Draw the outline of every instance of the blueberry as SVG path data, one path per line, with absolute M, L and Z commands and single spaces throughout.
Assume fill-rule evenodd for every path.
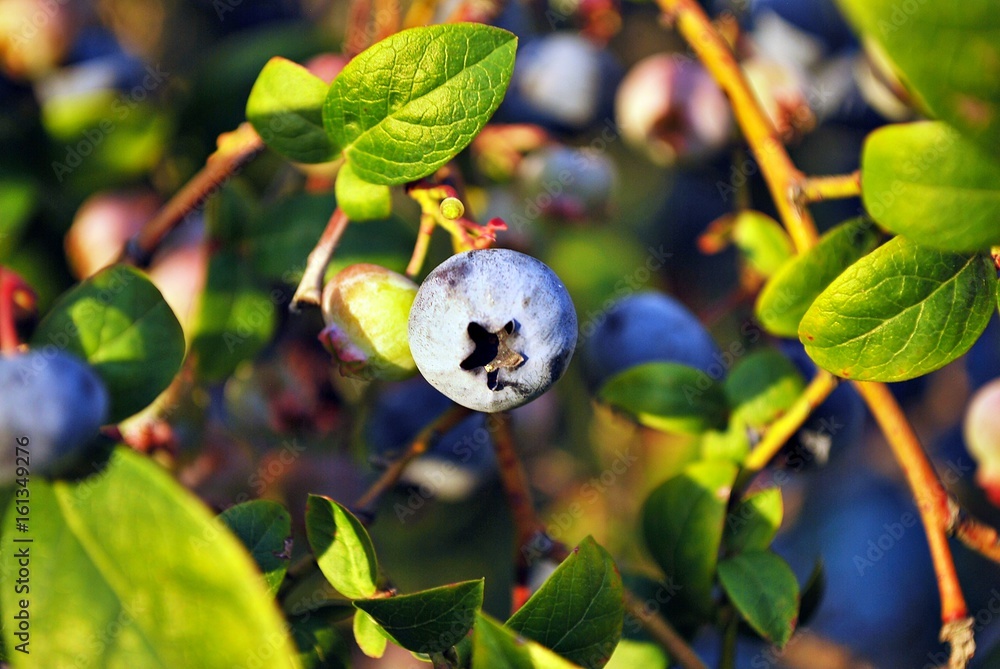
M 519 184 L 523 193 L 544 215 L 557 219 L 575 220 L 605 217 L 609 211 L 616 178 L 615 167 L 607 155 L 592 149 L 579 149 L 560 146 L 550 146 L 534 152 L 525 158 L 518 167 Z
M 487 249 L 464 252 L 453 256 L 433 270 L 420 286 L 409 315 L 409 336 L 412 355 L 418 369 L 431 385 L 459 404 L 478 411 L 493 412 L 508 410 L 526 403 L 544 393 L 564 372 L 575 348 L 577 337 L 577 320 L 571 299 L 556 275 L 542 262 L 530 256 L 506 249 Z
M 428 452 L 407 466 L 401 482 L 423 488 L 446 501 L 457 501 L 467 497 L 495 471 L 496 462 L 484 414 L 478 413 L 470 416 L 435 440 Z M 374 403 L 365 430 L 366 441 L 372 453 L 387 461 L 398 457 L 422 429 L 452 406 L 452 402 L 420 377 L 403 382 L 388 384 Z
M 751 7 L 751 15 L 756 25 L 765 20 L 769 14 L 776 15 L 784 21 L 819 39 L 827 49 L 831 51 L 853 44 L 855 39 L 850 28 L 833 0 L 753 0 Z
M 0 440 L 7 456 L 0 460 L 0 485 L 10 482 L 16 477 L 14 452 L 15 444 L 22 445 L 24 436 L 28 439 L 26 447 L 30 453 L 30 470 L 33 474 L 55 475 L 80 462 L 88 444 L 97 436 L 99 428 L 107 419 L 109 400 L 104 384 L 89 366 L 71 355 L 62 352 L 46 353 L 32 351 L 0 358 L 0 395 L 5 399 L 0 405 Z
M 654 292 L 629 295 L 615 302 L 596 324 L 590 334 L 585 328 L 581 356 L 585 376 L 591 388 L 597 388 L 616 373 L 642 363 L 657 361 L 680 363 L 700 369 L 718 379 L 724 374 L 721 353 L 710 335 L 692 313 L 673 297 Z

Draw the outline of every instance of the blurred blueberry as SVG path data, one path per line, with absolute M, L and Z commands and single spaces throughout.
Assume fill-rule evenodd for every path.
M 487 416 L 481 413 L 474 413 L 435 441 L 428 452 L 415 460 L 407 467 L 402 479 L 403 483 L 428 489 L 434 496 L 447 501 L 459 501 L 475 491 L 495 470 L 496 465 L 492 443 L 486 424 Z M 416 435 L 454 403 L 435 389 L 420 376 L 403 382 L 388 383 L 374 404 L 365 429 L 365 435 L 371 454 L 389 462 L 402 454 Z
M 697 368 L 717 380 L 723 377 L 726 369 L 724 357 L 708 332 L 688 309 L 676 299 L 661 293 L 647 292 L 627 296 L 619 300 L 593 322 L 583 323 L 581 327 L 581 359 L 586 380 L 591 389 L 597 389 L 610 377 L 630 367 L 647 362 L 658 361 L 679 363 Z
M 615 90 L 623 72 L 622 67 L 608 51 L 576 34 L 562 32 L 551 34 L 522 45 L 519 49 L 512 79 L 508 91 L 495 116 L 495 121 L 513 123 L 535 123 L 556 131 L 575 132 L 581 131 L 604 119 L 611 123 Z
M 819 38 L 828 51 L 833 51 L 856 42 L 856 38 L 833 0 L 751 0 L 751 16 L 755 24 L 765 19 L 768 14 L 776 15 L 788 23 L 809 34 Z
M 92 88 L 113 88 L 124 91 L 142 85 L 143 77 L 147 74 L 146 65 L 142 59 L 127 52 L 110 31 L 99 27 L 90 27 L 81 31 L 67 58 L 68 71 L 75 74 L 75 78 L 96 81 L 99 77 L 103 85 Z
M 832 452 L 841 452 L 847 449 L 862 436 L 866 413 L 864 402 L 850 383 L 842 383 L 812 413 L 786 447 L 792 450 L 788 460 L 796 456 L 801 460 L 795 464 L 814 462 L 824 466 Z M 816 373 L 816 368 L 799 341 L 782 338 L 778 343 L 778 347 L 796 366 L 808 383 Z
M 29 469 L 33 474 L 58 475 L 81 463 L 88 453 L 87 447 L 97 437 L 99 428 L 107 419 L 109 400 L 104 384 L 90 366 L 73 356 L 61 351 L 33 351 L 0 358 L 0 438 L 9 456 L 0 460 L 0 486 L 9 482 L 16 477 L 15 445 L 26 448 L 29 454 Z
M 986 329 L 967 354 L 965 358 L 966 369 L 968 374 L 971 390 L 975 391 L 990 381 L 1000 376 L 1000 317 L 994 314 Z

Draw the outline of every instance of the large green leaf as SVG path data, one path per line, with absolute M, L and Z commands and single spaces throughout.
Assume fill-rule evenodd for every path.
M 754 630 L 767 640 L 780 647 L 786 644 L 797 624 L 799 588 L 794 573 L 784 560 L 770 551 L 749 551 L 722 561 L 718 565 L 719 580 L 729 599 Z
M 472 669 L 493 669 L 502 667 L 506 669 L 571 669 L 577 666 L 538 643 L 520 637 L 485 614 L 480 613 L 476 619 L 471 665 Z
M 899 381 L 920 376 L 941 367 L 966 352 L 984 330 L 993 310 L 996 286 L 996 272 L 989 255 L 961 255 L 920 246 L 902 237 L 897 237 L 845 270 L 818 298 L 800 322 L 799 335 L 810 357 L 820 366 L 839 376 L 864 381 Z
M 805 382 L 795 365 L 776 349 L 763 349 L 750 354 L 739 362 L 723 383 L 735 419 L 756 428 L 764 427 L 781 415 L 801 394 L 805 386 Z
M 949 122 L 991 150 L 1000 144 L 1000 15 L 993 0 L 967 0 L 958 5 L 945 2 L 882 0 L 840 0 L 840 4 L 851 21 L 865 36 L 878 44 L 901 72 L 902 76 L 934 116 Z
M 707 619 L 713 608 L 712 587 L 726 516 L 726 509 L 731 488 L 737 473 L 737 465 L 724 461 L 706 462 L 690 464 L 678 475 L 666 481 L 651 492 L 644 504 L 642 512 L 642 525 L 644 538 L 651 555 L 663 571 L 668 581 L 678 587 L 677 595 L 695 615 Z
M 332 83 L 323 110 L 325 129 L 335 143 L 341 147 L 359 177 L 373 184 L 402 184 L 431 174 L 471 142 L 499 106 L 510 81 L 518 39 L 511 33 L 491 26 L 469 23 L 412 28 L 388 37 L 355 57 Z
M 781 523 L 783 515 L 783 507 L 781 491 L 779 487 L 769 487 L 739 501 L 727 516 L 724 537 L 724 546 L 729 553 L 763 550 L 769 547 Z
M 696 434 L 712 429 L 725 428 L 728 406 L 722 386 L 702 371 L 678 363 L 650 362 L 632 367 L 617 374 L 607 381 L 597 394 L 601 401 L 630 414 L 641 424 L 661 431 Z
M 146 407 L 171 383 L 183 360 L 185 347 L 182 327 L 159 291 L 142 272 L 124 265 L 113 265 L 84 281 L 63 295 L 39 325 L 32 339 L 32 346 L 41 349 L 50 346 L 61 348 L 88 361 L 105 383 L 111 398 L 109 422 L 118 422 Z
M 758 297 L 755 308 L 757 318 L 770 333 L 785 337 L 797 337 L 799 322 L 817 296 L 846 268 L 874 249 L 878 242 L 877 234 L 870 222 L 863 219 L 856 219 L 837 226 L 823 235 L 816 246 L 785 264 L 766 284 Z
M 226 509 L 219 517 L 234 533 L 248 549 L 261 571 L 271 593 L 276 594 L 285 576 L 291 555 L 291 519 L 287 510 L 279 503 L 268 500 L 252 500 Z
M 368 533 L 358 519 L 341 505 L 326 497 L 309 494 L 306 510 L 306 527 L 308 540 L 322 572 L 337 591 L 351 599 L 369 598 L 376 592 L 378 571 L 375 553 Z
M 533 595 L 506 623 L 507 627 L 543 645 L 575 663 L 587 668 L 604 667 L 621 638 L 624 616 L 624 590 L 620 574 L 610 555 L 589 536 L 575 548 L 571 554 Z
M 397 644 L 413 652 L 432 653 L 445 651 L 463 639 L 475 623 L 476 615 L 482 607 L 484 581 L 480 579 L 435 588 L 408 595 L 355 601 L 355 606 L 370 615 Z
M 298 668 L 297 657 L 277 609 L 246 550 L 200 501 L 179 485 L 155 463 L 126 448 L 116 450 L 105 471 L 76 482 L 31 480 L 31 534 L 13 533 L 15 514 L 9 511 L 3 519 L 4 537 L 31 537 L 32 543 L 10 545 L 30 550 L 32 578 L 30 600 L 31 632 L 30 656 L 13 652 L 13 667 L 71 667 L 100 669 L 122 667 L 190 667 L 227 669 L 264 664 L 277 668 Z M 4 617 L 17 611 L 19 596 L 11 586 L 0 589 Z M 0 551 L 0 573 L 17 572 L 15 551 Z M 18 643 L 11 625 L 5 624 L 2 629 L 8 649 Z
M 292 161 L 307 163 L 319 163 L 333 160 L 339 152 L 323 128 L 322 108 L 330 86 L 300 65 L 277 56 L 269 60 L 255 82 L 247 102 L 246 111 L 247 118 L 266 145 Z
M 262 287 L 250 266 L 243 257 L 233 250 L 219 250 L 209 260 L 208 276 L 192 327 L 192 353 L 195 357 L 199 376 L 206 381 L 218 381 L 229 377 L 241 361 L 254 357 L 267 343 L 273 334 L 277 321 L 275 294 Z
M 373 658 L 381 658 L 387 646 L 388 638 L 386 634 L 374 619 L 365 611 L 357 610 L 352 621 L 353 634 L 360 650 L 366 655 Z
M 988 153 L 943 122 L 920 122 L 885 126 L 871 133 L 866 140 L 862 156 L 862 194 L 867 211 L 884 227 L 924 245 L 954 251 L 988 250 L 992 245 L 1000 244 L 1000 168 L 995 149 Z

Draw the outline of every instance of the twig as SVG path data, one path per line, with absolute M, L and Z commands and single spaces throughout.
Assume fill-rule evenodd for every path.
M 506 411 L 492 415 L 495 425 L 493 442 L 500 476 L 506 496 L 514 518 L 518 559 L 521 567 L 527 567 L 527 552 L 521 549 L 529 545 L 543 527 L 535 511 L 529 484 L 522 462 L 516 451 L 510 425 L 510 418 Z
M 952 506 L 954 511 L 949 529 L 952 534 L 968 547 L 990 559 L 1000 563 L 1000 535 L 995 528 L 985 524 L 970 516 L 952 500 Z
M 229 178 L 254 157 L 264 148 L 264 143 L 250 124 L 244 122 L 236 130 L 219 135 L 216 151 L 207 158 L 205 166 L 174 195 L 171 199 L 123 248 L 117 261 L 142 266 L 148 264 L 149 259 L 169 232 L 188 214 L 199 207 L 206 199 L 220 188 Z
M 760 442 L 749 453 L 735 487 L 740 489 L 757 473 L 765 467 L 802 425 L 815 408 L 819 406 L 838 385 L 839 379 L 821 368 L 813 379 L 791 407 L 770 425 Z
M 825 200 L 850 198 L 859 196 L 861 192 L 860 172 L 856 171 L 850 174 L 830 176 L 816 176 L 806 177 L 797 184 L 797 189 L 793 196 L 795 201 L 801 206 L 808 204 Z
M 624 599 L 626 611 L 641 624 L 648 633 L 662 646 L 666 649 L 671 659 L 684 669 L 707 669 L 706 666 L 681 636 L 666 619 L 654 614 L 647 614 L 641 601 L 630 590 L 626 589 Z
M 470 409 L 457 405 L 453 405 L 430 424 L 420 431 L 410 444 L 405 452 L 390 465 L 383 473 L 355 503 L 353 508 L 367 512 L 372 511 L 380 498 L 397 483 L 408 465 L 415 459 L 426 452 L 435 439 L 453 428 L 472 413 Z
M 337 207 L 331 216 L 324 231 L 313 250 L 309 253 L 303 275 L 290 303 L 290 309 L 294 311 L 298 309 L 301 304 L 306 303 L 316 305 L 320 305 L 326 271 L 337 245 L 349 222 L 349 218 Z
M 814 245 L 818 236 L 809 212 L 796 204 L 791 197 L 793 188 L 805 178 L 792 162 L 775 129 L 750 88 L 730 47 L 716 29 L 696 0 L 657 0 L 659 6 L 692 48 L 716 81 L 729 97 L 736 119 L 756 159 L 780 215 L 796 247 L 800 252 Z

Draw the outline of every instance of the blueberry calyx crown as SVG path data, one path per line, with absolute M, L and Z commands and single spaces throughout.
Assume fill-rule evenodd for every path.
M 487 373 L 487 385 L 490 390 L 497 391 L 501 390 L 504 386 L 499 380 L 499 369 L 515 369 L 525 362 L 525 356 L 511 348 L 507 342 L 508 338 L 516 332 L 518 325 L 515 320 L 509 320 L 504 327 L 495 332 L 491 332 L 478 323 L 470 322 L 467 328 L 467 333 L 475 345 L 474 351 L 459 364 L 463 370 L 471 371 L 482 367 Z

